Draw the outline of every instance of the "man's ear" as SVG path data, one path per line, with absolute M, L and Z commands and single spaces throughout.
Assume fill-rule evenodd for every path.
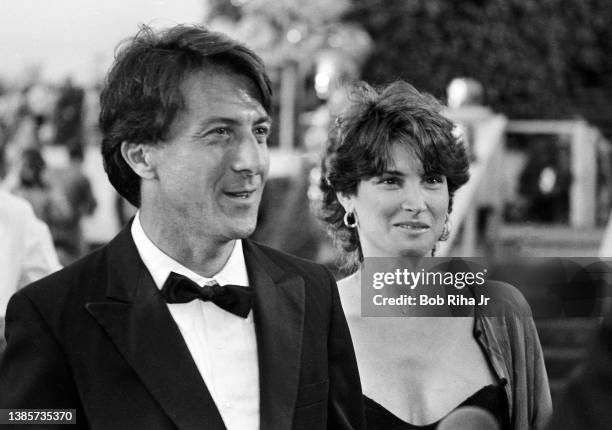
M 151 153 L 154 149 L 151 145 L 140 143 L 135 143 L 124 141 L 121 144 L 121 153 L 124 159 L 134 172 L 143 179 L 153 179 L 157 177 L 157 175 L 154 164 L 152 162 L 153 157 Z

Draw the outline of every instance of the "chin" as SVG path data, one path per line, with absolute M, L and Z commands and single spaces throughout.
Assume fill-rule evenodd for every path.
M 244 239 L 250 236 L 255 231 L 256 227 L 256 222 L 246 222 L 237 222 L 232 226 L 231 231 L 232 229 L 231 236 L 235 239 Z
M 431 256 L 431 252 L 435 245 L 431 245 L 431 247 L 413 247 L 401 249 L 399 253 L 401 257 L 412 257 L 410 258 L 419 257 L 417 258 L 427 257 Z
M 419 250 L 402 250 L 400 253 L 400 257 L 405 258 L 422 258 L 431 256 L 431 250 L 427 251 Z

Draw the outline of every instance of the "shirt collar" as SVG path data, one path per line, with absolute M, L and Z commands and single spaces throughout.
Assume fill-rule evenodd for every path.
M 139 211 L 136 212 L 131 228 L 131 233 L 138 252 L 145 266 L 150 273 L 157 287 L 161 289 L 171 271 L 183 275 L 187 277 L 201 286 L 215 279 L 219 285 L 233 284 L 236 285 L 249 286 L 246 264 L 244 258 L 243 249 L 241 240 L 236 240 L 231 253 L 223 268 L 211 278 L 204 277 L 194 272 L 166 254 L 153 243 L 146 234 L 140 222 L 139 215 Z

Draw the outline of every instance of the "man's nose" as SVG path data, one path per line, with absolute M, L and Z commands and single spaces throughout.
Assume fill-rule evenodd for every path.
M 403 210 L 410 212 L 418 213 L 422 211 L 426 210 L 426 204 L 425 199 L 421 185 L 410 181 L 406 181 L 404 185 L 403 196 L 402 202 L 400 206 Z
M 232 169 L 237 172 L 243 173 L 248 175 L 252 175 L 264 173 L 267 169 L 268 161 L 268 151 L 266 143 L 259 142 L 252 131 L 244 131 L 240 136 L 236 146 L 232 161 Z

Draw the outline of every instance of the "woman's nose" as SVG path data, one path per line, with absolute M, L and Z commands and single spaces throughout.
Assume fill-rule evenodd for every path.
M 403 199 L 400 208 L 403 210 L 410 212 L 418 213 L 426 209 L 425 200 L 421 188 L 418 184 L 414 184 L 406 183 L 404 186 Z

